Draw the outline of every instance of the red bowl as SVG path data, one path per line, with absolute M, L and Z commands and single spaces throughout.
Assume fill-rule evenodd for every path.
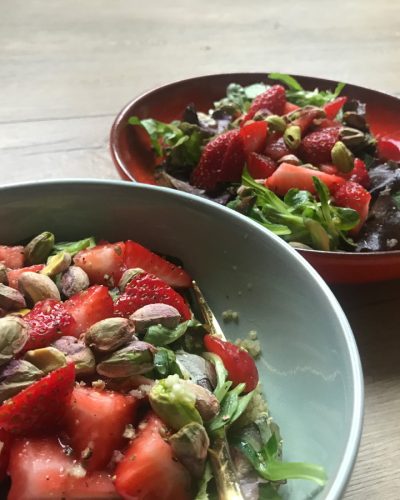
M 234 73 L 202 76 L 171 83 L 152 90 L 136 98 L 125 106 L 116 118 L 111 130 L 110 139 L 111 155 L 121 177 L 128 180 L 155 185 L 154 174 L 156 163 L 147 134 L 141 127 L 133 127 L 128 124 L 129 117 L 152 118 L 167 122 L 180 118 L 187 105 L 192 102 L 198 110 L 207 111 L 215 101 L 224 96 L 229 83 L 234 82 L 245 85 L 268 80 L 265 73 Z M 329 283 L 359 283 L 400 279 L 400 251 L 391 251 L 366 253 L 334 252 L 300 249 L 299 253 L 311 263 Z M 384 93 L 353 85 L 347 84 L 344 91 L 345 95 L 367 103 L 367 118 L 373 132 L 380 137 L 390 137 L 400 141 L 400 99 Z M 318 78 L 293 75 L 305 89 L 333 89 L 338 82 Z

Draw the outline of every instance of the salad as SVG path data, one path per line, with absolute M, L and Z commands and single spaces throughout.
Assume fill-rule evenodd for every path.
M 167 124 L 151 118 L 141 119 L 135 116 L 129 119 L 130 125 L 143 127 L 147 132 L 158 162 L 155 174 L 156 183 L 212 199 L 246 215 L 273 232 L 295 247 L 331 251 L 362 252 L 400 250 L 400 145 L 386 139 L 374 137 L 366 120 L 366 103 L 347 97 L 345 85 L 340 83 L 332 90 L 305 90 L 292 76 L 275 73 L 267 76 L 274 84 L 257 83 L 244 87 L 233 82 L 228 86 L 226 94 L 205 113 L 196 109 L 190 102 L 179 119 Z
M 282 462 L 282 442 L 277 424 L 271 418 L 260 388 L 258 372 L 254 359 L 244 347 L 226 341 L 199 288 L 183 268 L 130 240 L 111 243 L 88 238 L 73 242 L 56 242 L 53 233 L 43 231 L 24 246 L 0 246 L 0 476 L 8 500 L 67 499 L 135 499 L 140 500 L 279 499 L 279 486 L 288 479 L 310 479 L 322 486 L 326 480 L 324 470 L 316 464 Z M 248 346 L 256 343 L 254 334 Z

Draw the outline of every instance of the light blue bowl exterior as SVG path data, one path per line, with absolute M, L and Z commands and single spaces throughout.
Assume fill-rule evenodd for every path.
M 66 180 L 7 186 L 0 189 L 0 242 L 15 243 L 44 230 L 54 231 L 60 241 L 94 235 L 111 241 L 130 238 L 158 251 L 181 258 L 186 268 L 199 283 L 219 320 L 224 310 L 232 309 L 240 313 L 239 324 L 223 325 L 229 339 L 245 336 L 251 330 L 256 330 L 262 344 L 263 356 L 258 365 L 272 416 L 280 425 L 284 442 L 284 459 L 294 461 L 307 461 L 324 465 L 330 479 L 322 492 L 308 481 L 289 481 L 283 490 L 286 499 L 339 499 L 343 493 L 354 463 L 361 435 L 363 411 L 363 380 L 359 356 L 351 329 L 341 308 L 328 287 L 308 263 L 280 239 L 241 215 L 200 198 L 160 188 L 115 181 L 98 181 Z

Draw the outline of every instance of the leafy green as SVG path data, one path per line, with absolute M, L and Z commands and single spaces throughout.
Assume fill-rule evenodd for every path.
M 162 378 L 166 377 L 170 375 L 176 374 L 182 377 L 182 373 L 177 363 L 175 354 L 172 350 L 161 347 L 160 346 L 154 356 L 154 369 L 158 377 Z
M 214 103 L 214 107 L 217 109 L 228 106 L 231 106 L 238 111 L 236 112 L 243 113 L 247 112 L 251 104 L 252 100 L 267 89 L 268 85 L 261 83 L 257 83 L 244 87 L 236 83 L 230 83 L 227 88 L 226 97 Z
M 88 238 L 73 242 L 60 242 L 55 244 L 52 250 L 52 255 L 56 254 L 63 251 L 67 252 L 73 256 L 77 254 L 80 251 L 85 249 L 94 247 L 97 244 L 93 236 Z
M 259 485 L 259 495 L 258 500 L 282 500 L 283 497 L 279 494 L 277 490 L 269 483 L 262 483 L 260 484 Z
M 392 197 L 398 209 L 400 210 L 400 190 L 399 192 L 393 193 L 392 192 Z
M 171 344 L 177 340 L 185 334 L 189 328 L 199 328 L 203 326 L 198 320 L 192 319 L 193 320 L 188 320 L 179 324 L 176 328 L 172 329 L 166 327 L 159 324 L 150 326 L 147 331 L 144 337 L 144 341 L 152 344 L 157 347 L 160 347 Z
M 213 363 L 216 371 L 217 379 L 217 384 L 214 390 L 214 394 L 220 403 L 222 401 L 229 390 L 233 382 L 227 380 L 227 372 L 221 359 L 217 354 L 207 352 L 203 354 L 206 359 Z
M 195 500 L 209 500 L 209 496 L 207 492 L 208 485 L 210 481 L 213 477 L 211 465 L 210 465 L 209 461 L 207 461 L 203 476 L 202 477 L 199 482 L 198 491 Z

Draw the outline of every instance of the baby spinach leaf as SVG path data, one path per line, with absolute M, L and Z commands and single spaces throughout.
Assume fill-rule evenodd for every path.
M 160 324 L 150 326 L 147 331 L 144 337 L 144 341 L 152 344 L 157 347 L 161 347 L 170 344 L 174 342 L 184 335 L 188 329 L 194 327 L 194 328 L 201 327 L 201 323 L 196 320 L 192 319 L 181 323 L 174 329 L 170 329 L 165 327 Z

